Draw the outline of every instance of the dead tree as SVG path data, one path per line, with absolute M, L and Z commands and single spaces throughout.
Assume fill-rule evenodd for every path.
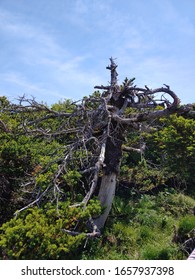
M 125 141 L 125 134 L 130 130 L 139 130 L 146 122 L 178 112 L 189 111 L 191 107 L 180 106 L 180 101 L 176 94 L 166 85 L 156 89 L 151 89 L 146 86 L 142 88 L 133 85 L 134 79 L 125 79 L 122 85 L 118 85 L 117 72 L 117 66 L 113 58 L 110 58 L 110 64 L 107 68 L 111 74 L 110 84 L 106 86 L 95 86 L 95 89 L 104 91 L 101 94 L 83 98 L 80 102 L 71 103 L 71 112 L 58 112 L 53 110 L 42 104 L 38 104 L 34 99 L 30 100 L 25 99 L 24 97 L 20 99 L 20 104 L 11 109 L 18 113 L 22 113 L 21 129 L 28 134 L 47 137 L 57 137 L 60 135 L 74 134 L 74 140 L 64 147 L 64 156 L 60 160 L 56 171 L 51 182 L 45 190 L 37 192 L 36 200 L 30 202 L 27 206 L 19 210 L 19 212 L 38 203 L 45 196 L 53 196 L 57 206 L 60 198 L 63 194 L 62 181 L 62 176 L 73 165 L 85 180 L 85 194 L 82 202 L 73 202 L 73 207 L 80 205 L 85 207 L 96 192 L 104 210 L 103 214 L 98 217 L 89 219 L 89 224 L 92 230 L 87 236 L 100 236 L 100 228 L 103 228 L 109 214 L 114 196 L 122 157 L 123 148 L 129 151 L 133 150 L 142 153 L 144 150 L 144 144 L 140 147 L 127 147 L 124 145 Z M 55 130 L 42 128 L 42 123 L 55 118 L 61 119 L 60 124 Z M 37 189 L 36 180 L 32 179 L 25 184 L 28 186 L 33 184 Z M 76 159 L 76 151 L 80 152 L 79 164 L 73 164 Z M 72 231 L 64 229 L 65 232 L 73 235 L 80 234 L 76 230 Z M 36 116 L 36 112 L 42 112 L 42 116 Z M 7 127 L 2 123 L 4 131 Z M 34 113 L 35 117 L 31 117 Z

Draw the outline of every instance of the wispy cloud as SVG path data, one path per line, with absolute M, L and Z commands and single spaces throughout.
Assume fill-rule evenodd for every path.
M 25 58 L 28 57 L 29 61 L 36 63 L 39 58 L 46 56 L 60 56 L 62 53 L 65 57 L 66 51 L 64 48 L 62 49 L 52 36 L 38 25 L 25 22 L 25 18 L 22 18 L 22 16 L 16 16 L 12 13 L 10 13 L 4 10 L 0 9 L 0 16 L 2 19 L 1 32 L 3 32 L 5 37 L 7 33 L 12 39 L 13 47 L 17 46 L 17 44 L 20 49 L 22 56 L 21 58 Z M 38 55 L 36 60 L 35 61 L 36 55 Z
M 76 99 L 91 93 L 95 84 L 107 84 L 109 79 L 109 73 L 105 68 L 110 56 L 116 57 L 119 65 L 119 78 L 121 82 L 126 76 L 136 76 L 138 85 L 149 84 L 153 87 L 165 82 L 177 87 L 180 83 L 186 89 L 189 82 L 193 77 L 193 62 L 195 58 L 193 41 L 195 41 L 194 22 L 191 17 L 183 14 L 174 0 L 161 2 L 156 0 L 149 0 L 149 5 L 142 1 L 88 0 L 62 1 L 54 5 L 53 1 L 48 0 L 44 19 L 39 17 L 35 10 L 30 20 L 25 12 L 26 1 L 22 10 L 15 10 L 9 6 L 0 9 L 0 16 L 1 20 L 0 31 L 1 40 L 5 45 L 0 49 L 1 69 L 1 80 L 0 91 L 5 85 L 8 89 L 17 85 L 17 92 L 26 89 L 31 95 L 32 90 L 39 98 L 47 96 L 52 100 L 59 96 L 69 97 Z M 192 95 L 192 90 L 188 89 L 188 95 Z
M 52 89 L 43 87 L 41 84 L 37 84 L 34 82 L 29 81 L 26 77 L 21 74 L 17 72 L 10 72 L 3 75 L 2 74 L 2 78 L 7 86 L 10 84 L 13 86 L 14 90 L 13 95 L 9 96 L 13 99 L 15 96 L 15 99 L 23 95 L 24 94 L 29 97 L 37 97 L 38 101 L 46 101 L 49 96 L 54 97 L 53 102 L 55 98 L 59 98 L 60 99 L 65 98 L 65 96 L 58 92 L 54 90 L 50 91 Z M 5 91 L 6 93 L 6 87 L 5 89 L 4 93 Z M 17 91 L 17 96 L 16 94 Z
M 40 28 L 24 23 L 21 18 L 16 17 L 9 13 L 1 10 L 0 15 L 3 15 L 4 33 L 9 33 L 9 36 L 17 38 L 16 43 L 17 43 L 16 48 L 18 48 L 18 56 L 20 56 L 20 60 L 28 70 L 26 74 L 25 71 L 21 74 L 19 70 L 14 72 L 14 69 L 1 75 L 1 81 L 5 81 L 6 85 L 11 84 L 17 85 L 22 91 L 44 97 L 49 96 L 64 98 L 74 98 L 73 93 L 75 87 L 75 98 L 82 94 L 81 91 L 91 87 L 98 81 L 98 75 L 92 73 L 92 71 L 84 70 L 83 65 L 88 56 L 89 55 L 80 55 L 76 56 L 59 44 L 58 43 L 55 38 Z M 33 74 L 38 68 L 40 75 L 29 78 L 29 73 Z M 56 84 L 59 90 L 53 90 Z M 57 92 L 60 90 L 67 93 L 65 94 Z

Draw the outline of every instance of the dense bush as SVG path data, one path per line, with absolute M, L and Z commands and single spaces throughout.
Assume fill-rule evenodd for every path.
M 72 236 L 63 231 L 64 228 L 68 230 L 75 229 L 80 230 L 84 232 L 87 229 L 85 224 L 90 217 L 99 214 L 101 210 L 100 206 L 97 201 L 91 200 L 85 210 L 81 212 L 81 207 L 72 207 L 70 208 L 68 203 L 59 203 L 59 207 L 57 211 L 51 204 L 47 204 L 44 208 L 37 208 L 37 207 L 29 209 L 23 212 L 3 225 L 0 229 L 0 255 L 2 259 L 64 259 L 79 258 L 79 249 L 86 239 L 85 234 L 80 234 L 76 236 Z
M 180 241 L 184 241 L 189 238 L 193 236 L 195 233 L 195 216 L 189 215 L 188 215 L 184 217 L 180 220 L 178 228 L 178 234 Z
M 159 129 L 153 133 L 145 134 L 147 141 L 146 158 L 157 168 L 161 170 L 161 172 L 164 176 L 164 182 L 167 182 L 173 186 L 187 189 L 190 192 L 194 192 L 194 170 L 193 172 L 195 149 L 195 120 L 184 116 L 179 116 L 173 115 L 168 118 L 164 119 L 160 119 L 158 125 Z
M 167 244 L 159 246 L 159 244 L 150 244 L 152 245 L 148 245 L 143 249 L 142 254 L 142 259 L 149 260 L 166 260 L 175 259 L 175 255 L 177 255 L 177 251 L 178 251 L 177 247 L 169 244 Z

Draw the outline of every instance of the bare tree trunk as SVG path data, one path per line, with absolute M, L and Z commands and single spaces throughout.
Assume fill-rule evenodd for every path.
M 122 157 L 122 142 L 121 135 L 116 135 L 116 139 L 114 141 L 112 138 L 108 137 L 107 139 L 104 164 L 105 164 L 104 173 L 103 177 L 101 179 L 101 183 L 99 192 L 98 197 L 102 206 L 104 210 L 103 214 L 95 220 L 95 223 L 99 229 L 103 228 L 105 223 L 107 219 L 112 206 L 113 199 L 114 199 L 117 180 L 118 173 L 119 173 L 121 157 Z M 114 128 L 114 123 L 113 126 Z
M 101 203 L 101 206 L 105 209 L 102 215 L 95 220 L 95 223 L 99 229 L 103 228 L 108 216 L 112 206 L 113 199 L 115 195 L 116 183 L 117 176 L 116 173 L 111 173 L 107 175 L 103 175 L 99 192 L 98 197 Z

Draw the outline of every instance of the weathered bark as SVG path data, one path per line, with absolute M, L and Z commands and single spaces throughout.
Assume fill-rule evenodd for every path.
M 112 204 L 115 194 L 116 184 L 117 178 L 117 174 L 115 173 L 111 173 L 107 175 L 103 175 L 99 192 L 98 197 L 104 210 L 103 214 L 95 220 L 95 223 L 99 229 L 103 228 L 105 223 L 107 219 L 112 206 Z
M 112 121 L 111 126 L 112 129 L 110 129 L 109 133 L 113 134 L 114 132 L 114 138 L 107 134 L 107 138 L 105 150 L 104 166 L 103 171 L 104 175 L 101 179 L 101 183 L 98 198 L 104 210 L 103 214 L 97 219 L 96 218 L 95 222 L 98 228 L 103 228 L 105 223 L 107 219 L 112 206 L 113 198 L 114 200 L 116 186 L 117 178 L 120 168 L 120 164 L 122 156 L 123 131 L 123 128 L 118 127 L 117 123 L 114 121 Z

